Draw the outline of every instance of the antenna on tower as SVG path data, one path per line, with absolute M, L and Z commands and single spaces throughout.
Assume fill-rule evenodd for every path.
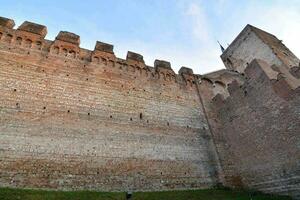
M 220 46 L 222 53 L 225 51 L 224 47 L 222 46 L 218 40 L 217 41 Z

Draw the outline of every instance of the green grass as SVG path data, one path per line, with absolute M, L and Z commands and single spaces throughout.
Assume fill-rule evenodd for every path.
M 133 193 L 133 196 L 132 200 L 289 200 L 292 198 L 275 196 L 254 192 L 249 192 L 236 190 L 218 189 L 209 189 L 205 190 L 176 191 L 156 192 L 141 192 Z M 22 189 L 18 189 L 0 188 L 0 200 L 63 200 L 125 200 L 125 193 L 114 193 L 83 191 L 74 192 L 52 191 L 36 190 Z
M 250 192 L 234 190 L 216 189 L 210 189 L 206 190 L 200 190 L 184 191 L 166 192 L 144 193 L 138 193 L 134 194 L 134 200 L 157 200 L 161 199 L 166 200 L 287 200 L 291 199 L 291 198 L 279 196 L 268 195 L 256 192 Z
M 104 192 L 82 191 L 71 192 L 63 191 L 50 191 L 40 190 L 22 189 L 0 188 L 0 200 L 19 200 L 17 199 L 24 200 L 105 200 L 121 200 L 125 199 L 125 193 L 118 193 Z

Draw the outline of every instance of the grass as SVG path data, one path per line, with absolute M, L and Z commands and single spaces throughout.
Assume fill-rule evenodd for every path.
M 287 197 L 268 195 L 256 192 L 250 192 L 238 190 L 215 189 L 208 189 L 206 190 L 202 190 L 182 191 L 168 192 L 138 193 L 134 194 L 134 196 L 133 200 L 157 200 L 161 199 L 166 200 L 288 200 L 292 198 Z
M 268 195 L 256 192 L 250 192 L 238 190 L 218 189 L 209 189 L 205 190 L 176 191 L 154 192 L 141 192 L 133 193 L 132 200 L 290 200 L 291 198 L 287 197 Z M 63 200 L 125 200 L 125 193 L 103 192 L 81 191 L 74 192 L 54 191 L 34 190 L 24 189 L 20 189 L 0 188 L 0 200 Z

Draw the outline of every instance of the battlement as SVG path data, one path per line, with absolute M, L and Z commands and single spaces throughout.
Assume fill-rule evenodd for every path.
M 271 66 L 263 60 L 255 59 L 250 64 L 245 70 L 246 78 L 250 81 L 249 79 L 253 79 L 257 81 L 261 81 L 262 83 L 263 76 L 267 82 L 268 81 L 277 95 L 285 99 L 293 98 L 295 93 L 300 89 L 300 79 L 294 77 L 286 67 L 281 65 L 277 66 L 278 65 L 273 65 Z
M 60 31 L 53 42 L 45 39 L 48 30 L 46 26 L 26 21 L 20 25 L 17 29 L 14 29 L 14 20 L 2 17 L 0 17 L 0 41 L 12 46 L 10 49 L 19 48 L 24 49 L 28 54 L 33 53 L 38 53 L 47 58 L 55 57 L 55 59 L 70 60 L 70 62 L 78 62 L 85 66 L 91 66 L 104 65 L 108 67 L 112 70 L 122 70 L 122 73 L 131 73 L 134 77 L 137 75 L 143 75 L 149 79 L 160 79 L 164 81 L 184 84 L 191 87 L 205 83 L 206 87 L 210 88 L 214 95 L 221 94 L 225 97 L 229 96 L 228 85 L 235 80 L 242 84 L 240 76 L 245 74 L 229 70 L 221 70 L 203 75 L 194 74 L 192 69 L 185 67 L 181 67 L 177 75 L 173 70 L 170 62 L 162 60 L 154 60 L 154 68 L 145 64 L 143 55 L 130 51 L 127 52 L 126 59 L 116 57 L 113 50 L 114 46 L 110 44 L 98 41 L 96 42 L 94 50 L 88 50 L 80 47 L 80 35 L 66 31 Z M 268 44 L 274 46 L 278 41 L 276 37 L 248 24 L 246 27 L 226 50 L 221 57 L 227 67 L 228 61 L 227 57 L 231 59 L 231 55 L 240 44 L 239 41 L 245 39 L 252 32 Z M 293 88 L 297 88 L 296 83 L 298 79 L 294 74 L 298 75 L 299 67 L 295 66 L 289 70 L 285 70 L 282 66 L 278 65 L 277 71 L 270 68 L 264 70 L 272 71 L 280 76 L 285 75 L 286 82 Z M 241 66 L 245 64 L 243 62 Z
M 295 77 L 283 66 L 279 66 L 275 65 L 271 66 L 266 62 L 258 59 L 254 59 L 247 67 L 244 74 L 235 73 L 230 76 L 225 78 L 227 80 L 224 80 L 224 75 L 228 73 L 225 69 L 225 73 L 221 71 L 214 73 L 208 74 L 208 78 L 202 78 L 206 81 L 211 82 L 212 85 L 218 83 L 223 86 L 222 90 L 218 89 L 213 89 L 214 93 L 208 98 L 212 99 L 213 104 L 220 108 L 226 103 L 226 99 L 231 96 L 240 96 L 242 100 L 242 98 L 248 96 L 248 90 L 250 90 L 246 88 L 254 87 L 255 84 L 258 84 L 259 86 L 264 85 L 264 86 L 269 85 L 271 90 L 279 97 L 284 99 L 289 100 L 296 97 L 299 92 L 300 86 L 300 80 Z M 223 84 L 218 81 L 221 80 L 227 83 L 226 89 Z M 218 76 L 217 81 L 213 81 L 215 76 Z
M 113 49 L 113 45 L 98 41 L 96 42 L 94 50 L 87 50 L 80 47 L 80 35 L 66 31 L 60 31 L 53 42 L 45 39 L 47 32 L 47 28 L 46 26 L 26 21 L 16 29 L 13 28 L 15 24 L 13 20 L 1 17 L 0 20 L 0 37 L 1 41 L 9 43 L 14 46 L 30 48 L 32 50 L 40 50 L 51 55 L 55 55 L 59 57 L 86 61 L 97 64 L 111 62 L 112 65 L 116 65 L 116 63 L 121 63 L 125 66 L 131 66 L 138 70 L 145 69 L 153 73 L 164 74 L 162 77 L 166 78 L 167 77 L 176 75 L 171 66 L 170 62 L 167 61 L 155 60 L 154 67 L 146 66 L 142 55 L 128 50 L 128 52 L 125 60 L 115 56 Z M 187 73 L 193 76 L 193 70 L 184 70 L 189 72 Z M 179 74 L 182 74 L 182 69 Z
M 0 17 L 0 26 L 5 27 L 11 29 L 15 26 L 15 24 L 14 20 L 3 17 Z
M 31 33 L 36 34 L 44 38 L 46 36 L 47 32 L 47 28 L 45 26 L 30 22 L 26 21 L 20 25 L 17 29 L 17 30 L 22 31 L 23 31 Z

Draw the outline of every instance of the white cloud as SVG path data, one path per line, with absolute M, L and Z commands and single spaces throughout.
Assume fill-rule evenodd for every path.
M 256 17 L 254 22 L 260 27 L 270 32 L 276 36 L 284 42 L 288 48 L 292 51 L 298 56 L 300 56 L 300 2 L 298 6 L 292 7 L 289 6 L 284 8 L 280 5 L 276 5 L 273 7 L 263 11 L 260 11 L 260 17 Z
M 249 1 L 227 0 L 216 0 L 212 1 L 198 0 L 176 0 L 176 6 L 172 7 L 175 11 L 169 13 L 175 13 L 180 16 L 169 16 L 178 18 L 178 23 L 173 26 L 174 20 L 168 21 L 162 11 L 156 14 L 165 19 L 164 24 L 154 23 L 155 27 L 148 27 L 157 30 L 157 35 L 148 41 L 142 38 L 134 40 L 126 38 L 126 34 L 122 35 L 121 38 L 108 31 L 101 28 L 101 24 L 94 20 L 88 20 L 85 18 L 76 18 L 71 11 L 64 11 L 66 25 L 50 20 L 45 24 L 52 27 L 49 31 L 47 38 L 54 39 L 59 30 L 66 30 L 73 31 L 82 36 L 82 47 L 93 49 L 95 44 L 95 40 L 100 38 L 105 42 L 111 43 L 115 45 L 115 52 L 118 57 L 125 58 L 127 50 L 135 51 L 142 54 L 147 64 L 152 66 L 155 59 L 162 59 L 170 61 L 175 72 L 182 66 L 192 67 L 195 73 L 205 73 L 223 68 L 224 66 L 219 56 L 221 52 L 216 40 L 221 40 L 221 43 L 225 45 L 233 40 L 246 24 L 250 23 L 275 35 L 285 43 L 296 55 L 300 56 L 300 0 L 279 0 L 265 1 L 255 0 Z M 22 19 L 31 20 L 24 16 L 22 11 L 24 6 L 21 3 L 14 12 L 10 12 L 8 8 L 4 13 L 4 16 L 15 16 L 17 24 L 21 24 Z M 161 33 L 159 27 L 166 24 L 170 27 L 176 27 L 167 33 Z M 39 19 L 43 13 L 32 15 Z M 76 23 L 80 29 L 73 29 Z M 163 40 L 170 36 L 169 41 Z M 185 35 L 182 37 L 176 37 L 179 35 Z M 165 38 L 160 35 L 167 35 Z M 134 13 L 127 12 L 129 15 Z
M 198 2 L 191 2 L 180 7 L 182 18 L 182 27 L 189 39 L 189 42 L 193 45 L 186 44 L 185 41 L 176 41 L 176 38 L 172 39 L 176 42 L 169 44 L 171 43 L 154 43 L 140 40 L 130 41 L 118 41 L 118 45 L 115 46 L 115 51 L 118 56 L 125 57 L 128 49 L 141 53 L 144 57 L 146 64 L 153 66 L 154 59 L 160 59 L 170 61 L 175 72 L 178 72 L 181 66 L 191 67 L 195 73 L 204 73 L 214 71 L 223 67 L 223 65 L 219 56 L 221 52 L 215 39 L 212 37 L 210 25 L 205 11 Z
M 209 25 L 207 19 L 207 17 L 204 10 L 199 3 L 191 2 L 187 7 L 184 14 L 189 20 L 192 32 L 195 37 L 200 41 L 204 43 L 208 40 L 210 40 Z
M 221 52 L 216 40 L 219 39 L 225 44 L 233 40 L 246 24 L 250 23 L 275 35 L 285 43 L 296 55 L 300 56 L 300 7 L 300 3 L 295 2 L 287 5 L 282 1 L 277 1 L 270 5 L 264 5 L 259 1 L 246 2 L 243 8 L 234 6 L 235 1 L 223 0 L 218 0 L 208 6 L 213 6 L 208 14 L 206 2 L 198 0 L 192 0 L 190 1 L 183 1 L 178 7 L 181 18 L 182 30 L 169 30 L 174 32 L 184 30 L 189 39 L 188 44 L 183 41 L 176 41 L 177 38 L 173 38 L 174 41 L 171 45 L 170 43 L 147 41 L 138 39 L 129 41 L 125 38 L 124 40 L 114 41 L 116 55 L 125 58 L 127 50 L 135 51 L 142 54 L 147 64 L 153 66 L 154 59 L 161 59 L 170 61 L 175 72 L 177 72 L 181 66 L 191 67 L 195 73 L 205 73 L 224 68 L 220 58 Z
M 216 43 L 217 38 L 214 35 L 216 34 L 223 39 L 223 44 L 230 42 L 237 36 L 248 23 L 252 24 L 275 35 L 285 43 L 287 47 L 299 57 L 300 53 L 300 1 L 292 1 L 288 2 L 279 0 L 265 4 L 260 1 L 251 1 L 247 2 L 242 6 L 235 6 L 235 1 L 223 0 L 218 0 L 214 3 L 210 3 L 210 6 L 213 6 L 212 11 L 208 15 L 206 10 L 200 5 L 204 5 L 204 1 L 194 1 L 190 2 L 184 11 L 185 14 L 188 19 L 187 22 L 188 29 L 192 34 L 194 41 L 198 46 L 192 48 L 188 54 L 185 54 L 186 58 L 180 59 L 176 56 L 177 63 L 182 61 L 191 64 L 196 72 L 200 73 L 204 73 L 223 68 L 224 66 L 219 57 L 220 53 L 220 49 Z M 210 18 L 214 18 L 214 23 L 218 22 L 218 24 L 212 24 Z
M 223 65 L 219 57 L 221 53 L 217 43 L 217 39 L 215 38 L 213 33 L 212 24 L 210 24 L 209 16 L 207 12 L 202 5 L 204 5 L 202 1 L 191 1 L 186 7 L 184 11 L 184 16 L 187 23 L 188 30 L 192 33 L 191 38 L 195 44 L 182 61 L 190 64 L 193 68 L 195 73 L 205 73 L 217 70 L 223 68 Z M 225 0 L 219 0 L 219 4 L 223 4 Z

